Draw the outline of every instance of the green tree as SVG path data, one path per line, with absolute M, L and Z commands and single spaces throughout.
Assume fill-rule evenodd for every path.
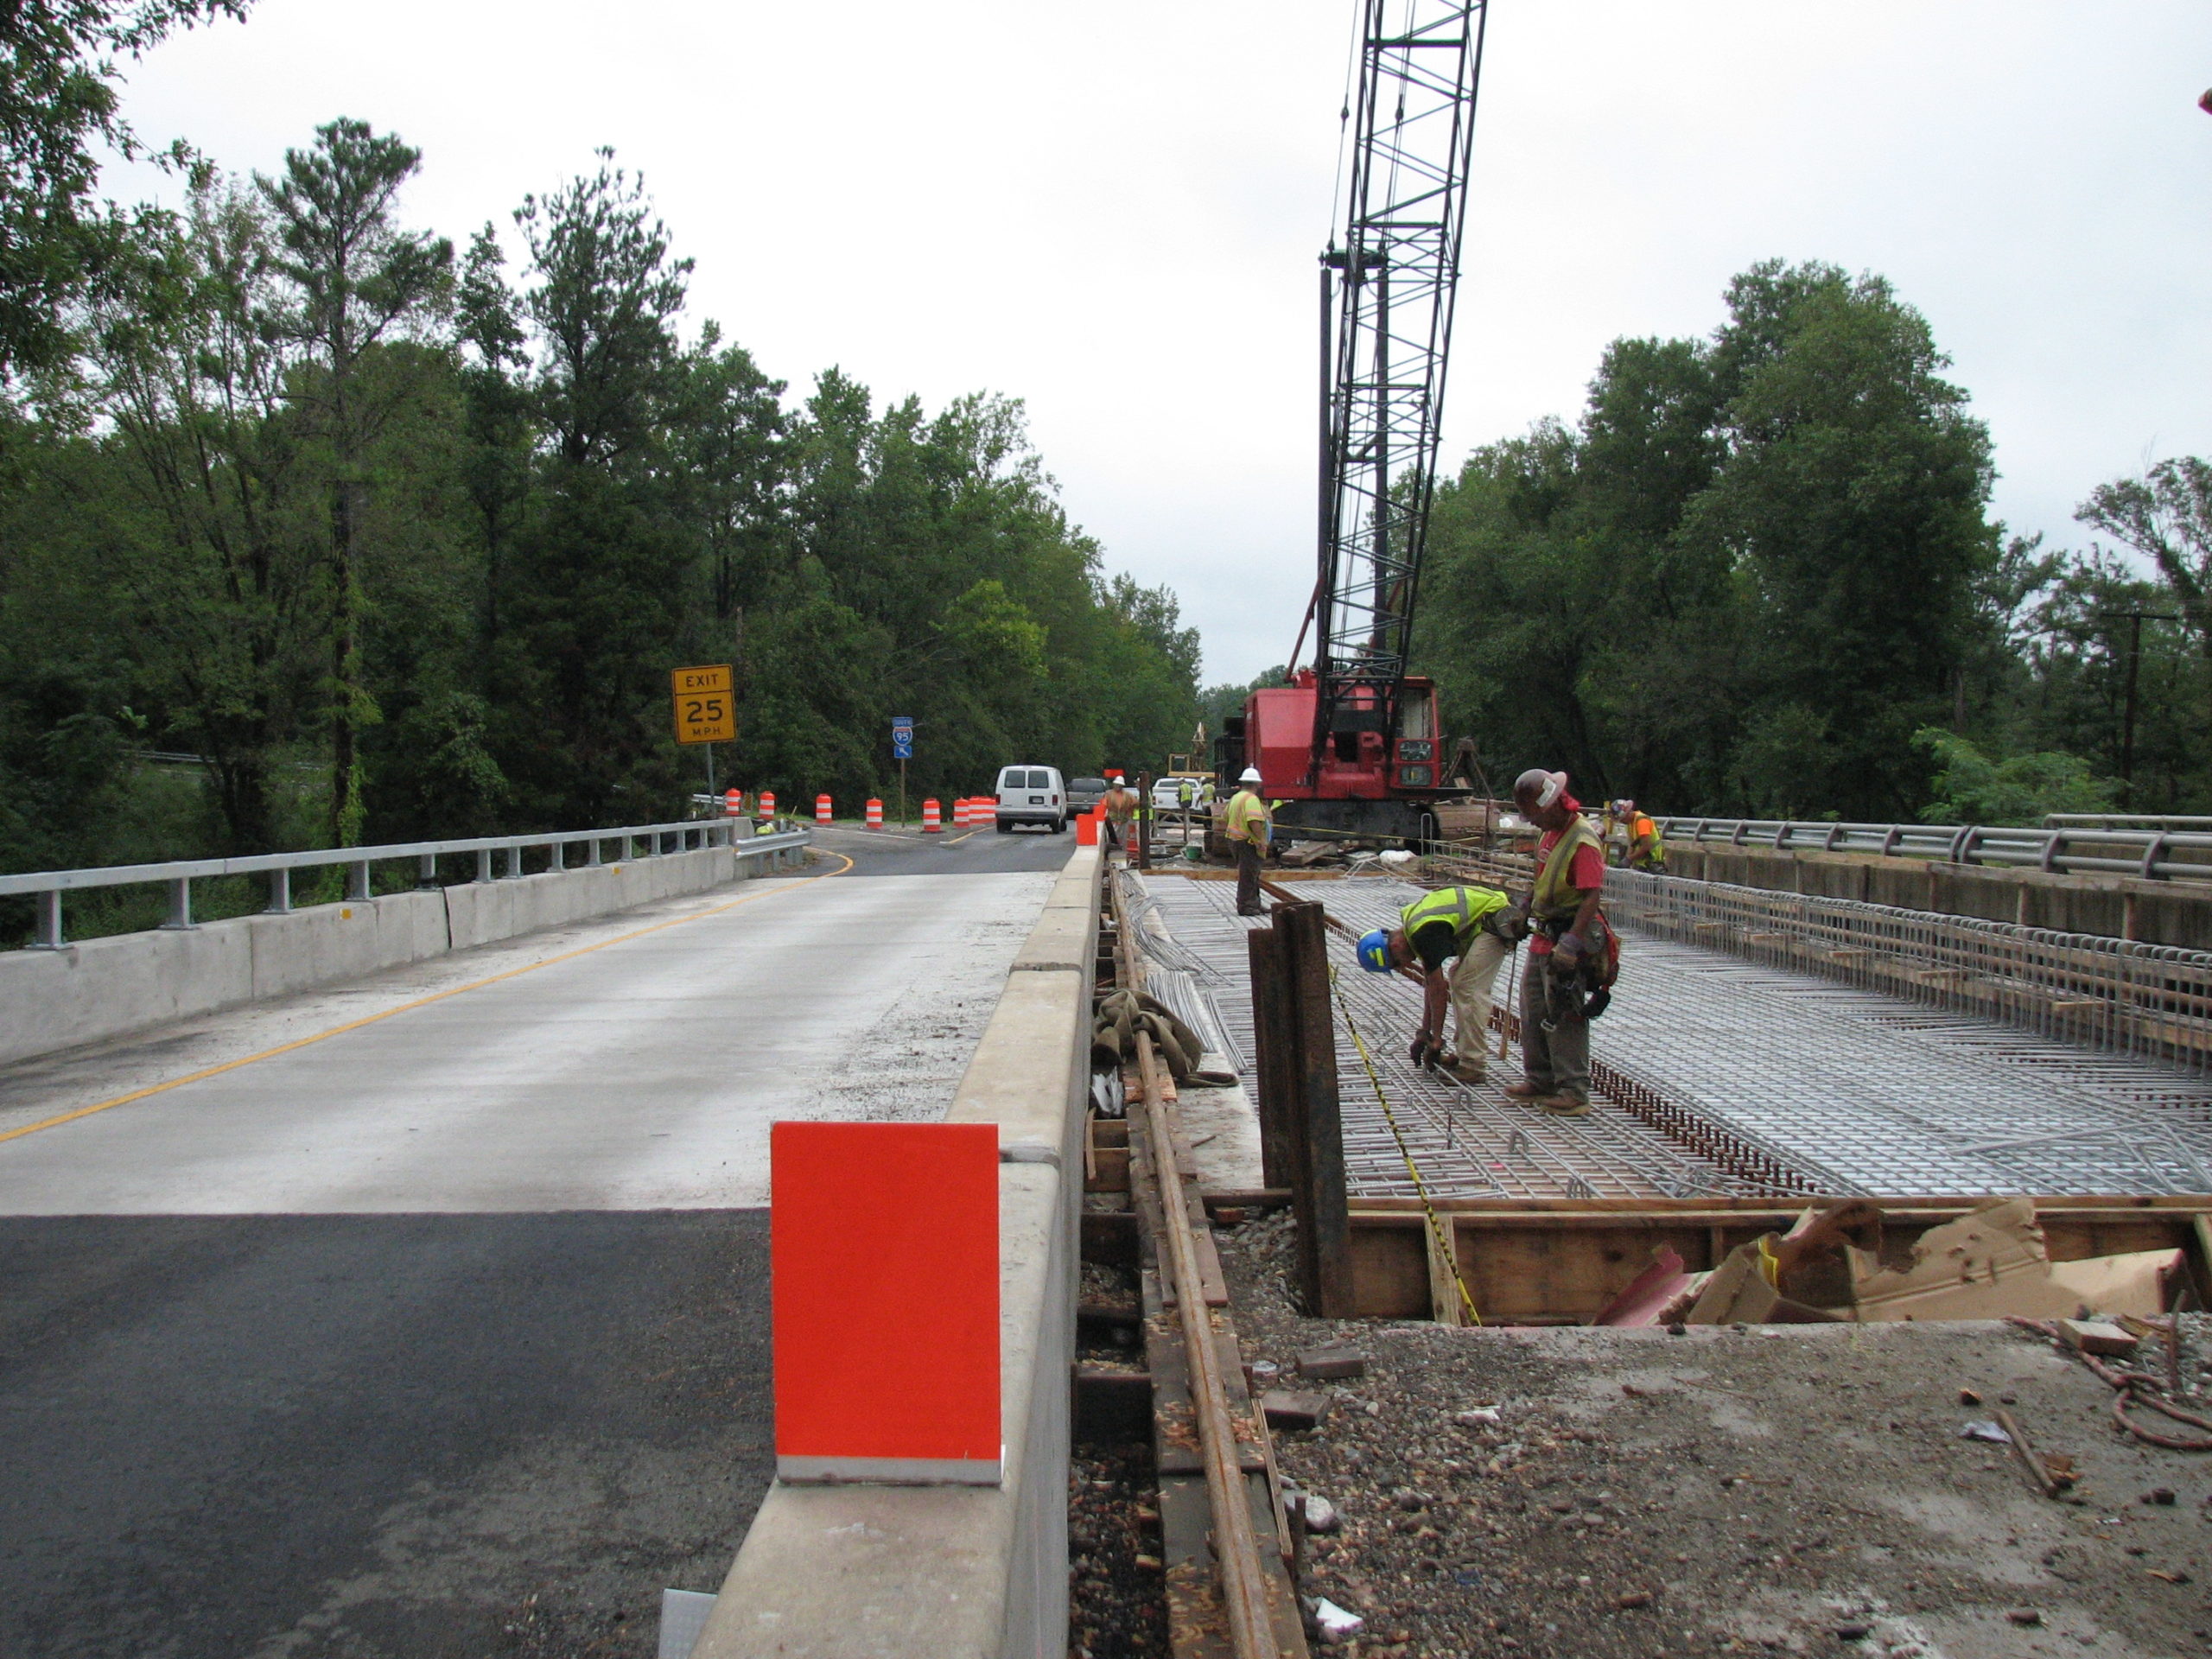
M 131 158 L 146 149 L 118 112 L 117 55 L 137 58 L 175 30 L 219 17 L 244 17 L 245 0 L 13 0 L 0 20 L 0 380 L 63 367 L 80 344 L 73 325 L 75 308 L 87 298 L 112 302 L 128 283 L 144 216 L 126 214 L 95 200 L 102 147 Z M 162 154 L 174 165 L 192 159 L 180 142 Z
M 2061 752 L 2042 752 L 1993 757 L 1966 738 L 1941 728 L 1927 727 L 1915 734 L 1915 743 L 1932 755 L 1937 765 L 1934 798 L 1923 808 L 1922 817 L 1929 822 L 1995 825 L 2035 825 L 2050 813 L 2081 813 L 2109 810 L 2116 791 L 2111 781 L 2094 777 L 2082 758 Z
M 364 376 L 364 359 L 435 315 L 448 298 L 452 247 L 445 239 L 397 229 L 393 218 L 399 188 L 419 169 L 420 154 L 391 134 L 377 135 L 365 122 L 342 118 L 320 128 L 310 149 L 288 149 L 282 179 L 257 178 L 283 251 L 275 265 L 294 291 L 272 320 L 305 349 L 302 370 L 289 389 L 291 400 L 329 454 L 330 683 L 327 710 L 331 738 L 330 831 L 334 845 L 356 845 L 365 810 L 356 732 L 381 717 L 359 671 L 359 545 L 368 479 L 364 471 L 367 452 L 415 388 L 404 375 Z

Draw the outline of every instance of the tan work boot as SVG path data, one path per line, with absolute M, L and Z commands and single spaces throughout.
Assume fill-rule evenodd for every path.
M 1449 1074 L 1460 1082 L 1471 1084 L 1484 1084 L 1487 1080 L 1486 1065 L 1478 1058 L 1456 1058 L 1446 1067 Z
M 1532 1103 L 1539 1101 L 1544 1097 L 1544 1090 L 1524 1080 L 1507 1086 L 1503 1091 L 1509 1098 L 1523 1103 Z
M 1589 1114 L 1592 1109 L 1589 1100 L 1576 1096 L 1558 1094 L 1542 1097 L 1536 1103 L 1548 1115 L 1563 1117 L 1577 1117 Z

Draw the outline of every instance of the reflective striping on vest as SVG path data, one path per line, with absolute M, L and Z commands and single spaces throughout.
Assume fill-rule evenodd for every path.
M 1252 832 L 1255 826 L 1264 830 L 1268 822 L 1266 809 L 1258 798 L 1248 790 L 1241 790 L 1231 798 L 1227 809 L 1225 830 L 1228 838 L 1236 842 L 1258 839 Z
M 1439 888 L 1403 908 L 1401 913 L 1401 925 L 1409 939 L 1417 930 L 1441 918 L 1452 925 L 1455 938 L 1464 946 L 1475 926 L 1485 918 L 1507 906 L 1509 899 L 1504 892 L 1478 886 Z
M 1582 894 L 1568 880 L 1575 853 L 1581 847 L 1598 847 L 1597 838 L 1586 818 L 1575 813 L 1547 856 L 1535 880 L 1531 902 L 1531 917 L 1541 921 L 1555 920 L 1572 915 L 1582 901 Z

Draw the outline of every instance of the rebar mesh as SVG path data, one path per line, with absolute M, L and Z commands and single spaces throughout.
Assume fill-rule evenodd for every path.
M 1347 940 L 1331 938 L 1341 1002 L 1362 1025 L 1426 1179 L 1453 1195 L 1553 1197 L 1712 1193 L 2137 1193 L 2212 1191 L 2212 1082 L 2166 1056 L 2201 1057 L 2202 1044 L 2135 1039 L 2154 996 L 2166 1021 L 2189 1017 L 2199 966 L 2188 953 L 1968 922 L 1830 900 L 1640 875 L 1609 887 L 1609 906 L 1630 944 L 1613 1007 L 1593 1027 L 1593 1051 L 1617 1098 L 1581 1120 L 1554 1120 L 1406 1062 L 1404 1050 L 1420 1013 L 1412 985 L 1358 971 Z M 1252 1022 L 1243 930 L 1226 883 L 1126 877 L 1249 1055 Z M 1355 1195 L 1407 1195 L 1411 1187 L 1354 1052 L 1338 1033 L 1348 1171 Z M 1355 931 L 1389 924 L 1422 889 L 1392 879 L 1305 883 L 1301 889 Z M 2063 1009 L 2027 994 L 2056 982 L 2098 986 L 2104 1011 Z

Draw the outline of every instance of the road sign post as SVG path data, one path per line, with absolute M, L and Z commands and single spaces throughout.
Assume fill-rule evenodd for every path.
M 675 669 L 671 674 L 672 710 L 677 739 L 680 745 L 705 745 L 707 793 L 714 795 L 716 783 L 713 743 L 734 741 L 736 734 L 732 667 L 728 664 L 709 664 Z
M 893 758 L 899 762 L 899 806 L 898 821 L 903 828 L 906 791 L 906 762 L 912 757 L 914 723 L 912 716 L 892 716 L 892 748 Z

